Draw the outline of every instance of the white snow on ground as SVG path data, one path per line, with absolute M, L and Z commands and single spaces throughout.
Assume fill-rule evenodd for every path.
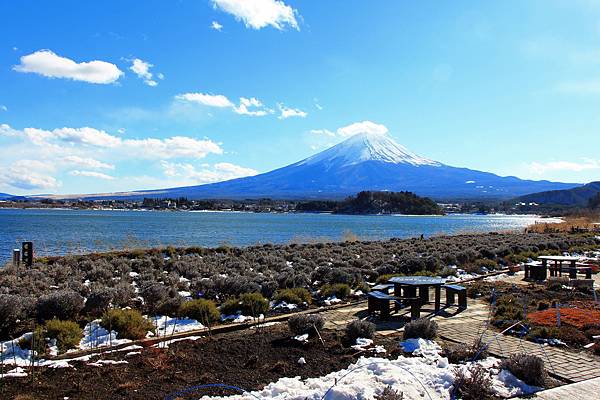
M 171 339 L 173 340 L 164 341 L 154 344 L 152 347 L 164 349 L 169 347 L 169 345 L 174 343 L 176 342 L 188 340 L 193 341 L 197 340 L 203 337 L 204 336 L 186 336 L 188 337 L 179 338 Z
M 94 362 L 87 363 L 88 366 L 92 366 L 101 367 L 104 365 L 113 365 L 128 364 L 128 361 L 124 360 L 98 360 Z
M 334 296 L 332 296 L 325 300 L 324 299 L 324 304 L 328 306 L 338 303 L 340 303 L 342 300 L 339 299 Z
M 24 366 L 28 366 L 31 364 L 32 352 L 31 350 L 22 349 L 19 346 L 19 342 L 22 340 L 30 340 L 32 333 L 25 333 L 25 334 L 13 340 L 5 341 L 0 343 L 0 356 L 5 364 L 10 365 L 14 365 L 20 367 Z
M 77 349 L 72 350 L 74 351 L 91 349 L 101 347 L 113 346 L 131 342 L 129 339 L 118 339 L 118 334 L 114 331 L 108 332 L 108 330 L 99 325 L 101 320 L 98 319 L 91 322 L 86 325 L 83 331 L 84 335 Z
M 171 335 L 175 333 L 185 332 L 203 329 L 206 327 L 196 320 L 185 318 L 173 318 L 166 316 L 158 316 L 150 318 L 153 326 L 157 327 L 155 334 L 149 333 L 146 337 L 154 337 L 156 336 L 161 337 Z
M 483 278 L 484 281 L 493 282 L 499 281 L 503 281 L 509 278 L 509 275 L 505 273 L 501 273 L 503 274 L 494 275 L 487 277 Z
M 438 344 L 431 340 L 422 339 L 421 337 L 417 339 L 408 339 L 400 343 L 400 347 L 407 353 L 411 353 L 416 356 L 422 356 L 429 359 L 433 359 L 438 358 L 441 348 Z
M 281 379 L 266 386 L 263 390 L 241 395 L 222 397 L 213 397 L 203 396 L 201 400 L 215 399 L 242 400 L 266 399 L 279 400 L 319 400 L 323 398 L 330 400 L 343 400 L 370 399 L 381 393 L 388 385 L 404 393 L 404 398 L 415 399 L 448 400 L 453 384 L 455 368 L 467 369 L 470 364 L 464 365 L 449 364 L 447 359 L 439 355 L 440 347 L 430 340 L 416 339 L 403 342 L 405 350 L 411 349 L 414 353 L 420 353 L 423 357 L 407 357 L 401 356 L 394 360 L 375 357 L 361 357 L 358 361 L 347 368 L 318 378 L 311 378 L 303 380 L 299 377 Z M 500 360 L 492 358 L 477 362 L 492 374 L 492 385 L 500 395 L 504 397 L 530 394 L 540 389 L 526 385 L 507 371 L 501 371 L 497 369 Z M 308 358 L 307 365 L 312 361 Z
M 4 374 L 0 375 L 0 378 L 14 378 L 25 377 L 28 375 L 27 374 L 23 368 L 19 367 L 16 368 L 11 370 Z
M 221 315 L 221 321 L 224 321 L 231 320 L 235 323 L 243 323 L 247 321 L 250 322 L 259 322 L 264 320 L 264 314 L 260 314 L 258 318 L 254 318 L 250 316 L 246 316 L 239 314 L 235 314 L 231 315 Z
M 372 339 L 362 338 L 357 338 L 356 340 L 356 344 L 352 346 L 353 349 L 358 350 L 364 350 L 369 347 L 373 344 L 373 340 Z
M 284 302 L 286 301 L 282 301 L 276 304 L 272 303 L 271 304 L 271 308 L 274 309 L 278 309 L 293 310 L 297 308 L 299 306 L 298 305 L 290 303 Z

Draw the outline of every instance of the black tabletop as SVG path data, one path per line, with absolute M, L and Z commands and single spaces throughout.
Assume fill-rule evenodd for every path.
M 388 282 L 397 284 L 408 285 L 416 285 L 414 286 L 423 285 L 441 285 L 445 283 L 447 279 L 441 278 L 430 277 L 424 276 L 402 276 L 400 277 L 394 277 L 389 279 Z

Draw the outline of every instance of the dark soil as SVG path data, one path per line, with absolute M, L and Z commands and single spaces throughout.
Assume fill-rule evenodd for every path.
M 75 368 L 58 369 L 36 368 L 34 382 L 31 377 L 7 379 L 0 383 L 0 398 L 24 400 L 35 399 L 122 399 L 163 399 L 173 394 L 199 385 L 212 384 L 225 384 L 249 390 L 258 390 L 280 378 L 300 376 L 305 378 L 322 376 L 347 367 L 362 355 L 369 355 L 341 345 L 341 334 L 330 331 L 322 331 L 325 346 L 316 338 L 311 338 L 308 344 L 303 344 L 291 339 L 287 326 L 282 324 L 264 329 L 260 332 L 247 330 L 203 338 L 195 341 L 188 340 L 174 343 L 167 349 L 145 348 L 141 355 L 124 358 L 125 352 L 103 355 L 102 359 L 125 359 L 130 363 L 119 365 L 89 366 L 82 362 L 72 362 Z M 235 391 L 211 388 L 193 391 L 178 396 L 177 399 L 196 399 L 204 395 L 233 395 Z M 388 356 L 398 356 L 398 338 L 377 338 L 375 343 L 386 347 Z M 301 366 L 297 360 L 303 356 L 307 363 Z

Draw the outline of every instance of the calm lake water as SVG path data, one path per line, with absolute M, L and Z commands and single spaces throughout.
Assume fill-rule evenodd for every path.
M 363 239 L 407 238 L 421 235 L 452 234 L 457 233 L 520 230 L 540 218 L 532 216 L 467 215 L 431 216 L 358 216 L 319 214 L 265 214 L 222 212 L 169 212 L 121 211 L 35 210 L 0 209 L 0 263 L 10 260 L 12 249 L 20 246 L 20 242 L 26 240 L 33 241 L 36 255 L 53 255 L 138 247 L 163 246 L 169 245 L 214 247 L 226 243 L 237 246 L 245 246 L 260 243 L 272 243 L 307 242 L 312 240 L 337 241 L 343 238 L 344 232 L 350 231 Z

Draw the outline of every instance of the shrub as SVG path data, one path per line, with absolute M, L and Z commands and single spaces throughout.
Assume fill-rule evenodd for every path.
M 600 356 L 600 342 L 596 342 L 592 348 L 592 349 L 595 355 L 596 355 Z
M 46 354 L 47 350 L 47 345 L 45 337 L 45 332 L 42 326 L 37 326 L 33 332 L 30 336 L 21 339 L 18 344 L 20 348 L 35 351 L 37 356 Z
M 0 339 L 7 339 L 14 331 L 15 326 L 19 320 L 23 319 L 26 313 L 23 298 L 17 295 L 6 295 L 2 294 L 0 297 Z
M 304 288 L 294 288 L 290 289 L 282 289 L 276 292 L 274 300 L 280 302 L 284 301 L 284 302 L 292 304 L 300 304 L 304 303 L 311 304 L 312 300 L 312 296 L 308 290 Z
M 205 325 L 209 325 L 213 322 L 218 321 L 220 317 L 220 313 L 213 301 L 202 299 L 185 301 L 179 308 L 179 315 L 194 319 Z
M 383 274 L 385 275 L 381 275 L 376 279 L 376 283 L 379 284 L 383 284 L 388 283 L 389 279 L 390 279 L 394 277 L 404 276 L 401 274 Z
M 493 319 L 494 323 L 500 326 L 506 326 L 510 325 L 516 321 L 519 321 L 523 319 L 523 305 L 519 303 L 515 297 L 511 295 L 505 295 L 498 298 L 495 313 Z
M 56 339 L 56 342 L 59 352 L 62 353 L 77 346 L 83 337 L 83 332 L 79 325 L 72 321 L 66 321 L 55 319 L 46 322 L 45 326 L 46 336 L 51 339 Z
M 241 310 L 242 314 L 250 316 L 257 317 L 261 314 L 265 314 L 269 308 L 269 302 L 259 293 L 245 293 L 240 296 Z
M 106 311 L 102 317 L 101 326 L 108 330 L 113 330 L 117 332 L 119 338 L 135 340 L 144 338 L 148 331 L 152 331 L 154 328 L 152 322 L 143 317 L 143 316 L 139 311 L 131 309 L 111 309 Z
M 347 339 L 351 342 L 355 342 L 357 338 L 372 338 L 374 334 L 375 330 L 375 325 L 371 322 L 360 320 L 354 320 L 347 324 L 345 331 L 345 335 Z
M 505 369 L 507 370 L 527 384 L 540 387 L 543 387 L 546 379 L 546 374 L 543 360 L 539 357 L 522 353 L 512 355 L 509 359 L 503 360 L 500 366 L 501 369 Z
M 40 297 L 36 305 L 37 315 L 38 319 L 43 320 L 49 320 L 55 318 L 63 320 L 75 320 L 84 306 L 84 298 L 74 291 L 70 290 L 64 290 L 51 293 Z
M 113 290 L 109 288 L 98 288 L 100 289 L 95 289 L 89 294 L 85 303 L 84 311 L 92 315 L 100 315 L 110 307 L 111 302 L 113 298 Z
M 527 333 L 527 338 L 531 340 L 540 339 L 551 339 L 559 337 L 559 329 L 555 327 L 535 326 Z
M 587 338 L 591 341 L 593 340 L 593 336 L 600 336 L 600 324 L 585 324 L 582 328 L 583 333 L 585 334 Z
M 570 346 L 577 347 L 581 347 L 589 343 L 589 341 L 585 334 L 576 328 L 568 325 L 562 325 L 558 330 L 558 338 Z
M 361 282 L 356 286 L 355 291 L 360 291 L 365 294 L 369 293 L 371 289 L 370 290 L 370 286 L 367 283 L 363 282 Z
M 386 386 L 382 392 L 375 396 L 374 400 L 403 400 L 403 393 L 395 390 L 390 386 Z
M 421 338 L 430 340 L 434 339 L 437 335 L 438 326 L 436 322 L 425 318 L 421 318 L 406 324 L 404 328 L 404 332 L 403 336 L 404 340 L 412 338 Z
M 498 269 L 499 267 L 497 262 L 489 259 L 480 259 L 475 262 L 477 266 L 481 269 L 481 268 L 485 268 L 490 271 L 492 271 Z
M 470 367 L 466 373 L 463 368 L 456 368 L 454 376 L 454 381 L 451 398 L 460 398 L 464 400 L 491 400 L 496 398 L 489 372 L 486 369 L 479 365 L 475 365 Z
M 325 322 L 323 317 L 319 315 L 313 314 L 304 314 L 300 315 L 295 315 L 291 316 L 288 320 L 288 326 L 291 332 L 296 335 L 306 334 L 307 333 L 311 335 L 316 333 L 315 328 L 320 331 L 323 327 Z
M 344 299 L 350 294 L 351 290 L 350 286 L 346 284 L 335 284 L 331 285 L 327 284 L 320 287 L 320 293 L 322 297 L 327 298 L 334 296 L 339 299 Z
M 443 355 L 448 358 L 449 362 L 454 364 L 486 358 L 489 355 L 485 344 L 484 344 L 479 337 L 476 341 L 469 345 L 465 343 L 460 343 L 448 345 L 444 348 Z
M 226 315 L 234 315 L 241 311 L 241 306 L 240 302 L 238 298 L 231 298 L 226 301 L 219 307 L 221 314 Z

